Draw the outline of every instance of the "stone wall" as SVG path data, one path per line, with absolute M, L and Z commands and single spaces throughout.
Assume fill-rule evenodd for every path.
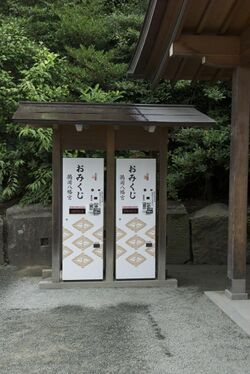
M 191 217 L 192 245 L 193 261 L 197 264 L 226 264 L 227 260 L 227 254 L 228 212 L 228 207 L 223 204 L 213 204 L 194 213 Z
M 189 218 L 186 209 L 182 203 L 172 201 L 168 201 L 167 210 L 167 247 L 166 260 L 167 264 L 183 264 L 187 262 L 191 259 L 190 242 L 190 237 Z
M 229 213 L 227 205 L 223 204 L 212 204 L 192 214 L 190 218 L 191 222 L 192 242 L 192 246 L 193 260 L 195 264 L 227 264 L 228 229 L 228 217 Z M 250 210 L 248 213 L 248 230 L 247 253 L 247 263 L 250 263 Z
M 47 267 L 51 265 L 51 239 L 52 235 L 51 228 L 51 208 L 45 208 L 40 205 L 33 205 L 26 207 L 16 205 L 6 210 L 5 222 L 7 233 L 6 254 L 9 264 L 16 266 L 19 268 L 25 268 L 31 266 L 42 266 Z M 177 263 L 182 264 L 190 260 L 190 245 L 189 218 L 185 207 L 181 203 L 169 201 L 168 204 L 168 214 L 167 250 L 167 263 Z M 0 236 L 1 234 L 1 224 L 0 226 Z
M 20 268 L 36 265 L 47 266 L 51 266 L 51 234 L 52 236 L 51 227 L 51 208 L 46 208 L 40 205 L 32 205 L 27 207 L 23 207 L 16 205 L 6 210 L 7 240 L 7 254 L 9 263 Z
M 227 258 L 228 208 L 225 204 L 212 204 L 189 215 L 182 203 L 168 201 L 167 230 L 167 247 L 166 260 L 167 264 L 183 264 L 192 260 L 196 264 L 226 264 Z M 7 209 L 5 217 L 0 218 L 0 266 L 6 259 L 9 264 L 23 269 L 30 266 L 51 267 L 51 249 L 52 225 L 51 208 L 46 208 L 40 205 L 34 205 L 27 207 L 21 207 L 17 205 Z M 248 262 L 250 264 L 250 211 L 249 215 Z

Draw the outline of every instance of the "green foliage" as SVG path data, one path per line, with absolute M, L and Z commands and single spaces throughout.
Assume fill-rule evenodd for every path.
M 82 70 L 81 74 L 82 78 L 85 83 L 90 85 L 99 83 L 104 87 L 109 88 L 111 79 L 115 80 L 121 78 L 125 74 L 127 65 L 125 64 L 117 64 L 113 62 L 113 51 L 107 51 L 109 52 L 95 50 L 94 46 L 85 47 L 82 45 L 77 49 L 71 48 L 67 48 L 69 55 L 81 66 Z
M 60 19 L 59 28 L 57 32 L 58 37 L 64 46 L 71 46 L 76 48 L 83 44 L 85 47 L 94 46 L 98 50 L 104 50 L 111 43 L 112 37 L 110 31 L 107 13 L 102 1 L 95 1 L 85 1 L 75 5 L 70 4 L 63 7 L 59 7 L 55 10 Z
M 168 177 L 169 187 L 169 194 L 172 198 L 185 197 L 192 197 L 194 198 L 198 196 L 205 199 L 210 199 L 215 196 L 219 197 L 223 187 L 223 192 L 227 189 L 228 179 L 217 180 L 220 175 L 227 175 L 229 160 L 229 126 L 218 126 L 210 130 L 196 129 L 183 129 L 175 132 L 171 137 L 173 150 L 169 152 L 169 173 Z
M 127 65 L 131 58 L 132 53 L 136 44 L 144 14 L 141 7 L 146 3 L 143 0 L 135 2 L 127 1 L 108 2 L 99 0 L 84 0 L 79 2 L 75 1 L 71 2 L 63 7 L 59 6 L 55 7 L 55 11 L 60 20 L 57 32 L 57 37 L 63 45 L 61 47 L 69 57 L 69 73 L 73 78 L 80 73 L 80 81 L 76 78 L 74 82 L 74 86 L 79 87 L 81 83 L 91 86 L 98 84 L 104 89 L 108 90 L 113 88 L 114 82 L 124 78 L 127 69 Z
M 99 85 L 100 84 L 96 84 L 94 88 L 90 87 L 80 90 L 81 96 L 80 94 L 80 99 L 85 102 L 100 103 L 113 103 L 118 101 L 123 98 L 123 93 L 118 90 L 114 91 L 115 90 L 106 91 L 102 90 Z
M 0 132 L 1 146 L 0 150 L 1 158 L 0 168 L 1 196 L 2 202 L 19 196 L 23 198 L 25 202 L 46 202 L 50 200 L 51 193 L 49 188 L 51 179 L 51 165 L 50 161 L 51 143 L 51 129 L 32 129 L 11 124 L 10 120 L 19 100 L 23 99 L 28 100 L 46 101 L 61 100 L 67 97 L 69 93 L 65 77 L 65 59 L 50 51 L 42 44 L 38 44 L 30 40 L 25 33 L 22 23 L 17 19 L 2 19 L 0 25 L 0 32 L 2 36 L 0 44 L 0 63 L 1 67 L 0 76 L 1 81 L 0 98 L 0 117 L 1 123 Z M 34 190 L 39 187 L 37 191 Z
M 34 64 L 28 69 L 21 70 L 23 76 L 20 82 L 20 88 L 21 94 L 29 100 L 38 101 L 47 101 L 60 100 L 69 96 L 68 86 L 66 82 L 65 75 L 66 71 L 65 60 L 64 58 L 59 58 L 59 55 L 49 51 L 47 48 L 41 45 L 34 58 Z M 61 85 L 57 85 L 59 81 Z

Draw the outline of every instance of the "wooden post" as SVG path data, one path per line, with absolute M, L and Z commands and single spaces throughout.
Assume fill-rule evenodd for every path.
M 166 279 L 166 251 L 167 221 L 167 180 L 166 182 L 167 174 L 167 168 L 168 146 L 168 129 L 164 128 L 161 128 L 160 144 L 159 153 L 159 202 L 158 233 L 158 280 L 162 281 Z
M 114 211 L 115 201 L 115 132 L 113 127 L 107 127 L 107 152 L 106 161 L 107 159 L 106 168 L 107 166 L 106 173 L 106 281 L 113 282 L 114 274 L 114 250 L 115 252 L 114 243 L 114 237 L 115 233 L 114 228 L 115 215 Z
M 233 75 L 232 98 L 232 112 L 231 135 L 231 148 L 230 171 L 229 202 L 229 223 L 228 246 L 228 272 L 229 286 L 225 294 L 232 299 L 243 299 L 247 298 L 246 289 L 246 256 L 247 234 L 247 205 L 248 185 L 248 159 L 249 137 L 250 94 L 250 69 L 243 67 L 237 67 Z
M 52 163 L 53 180 L 52 189 L 52 252 L 52 282 L 59 282 L 60 280 L 61 261 L 62 243 L 62 168 L 61 145 L 61 133 L 60 129 L 56 128 L 53 131 L 53 140 Z

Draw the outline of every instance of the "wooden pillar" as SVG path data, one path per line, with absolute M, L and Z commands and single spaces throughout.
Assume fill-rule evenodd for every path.
M 160 144 L 159 153 L 159 191 L 158 228 L 158 265 L 158 279 L 162 281 L 166 279 L 166 252 L 167 220 L 167 180 L 166 182 L 167 174 L 167 169 L 168 147 L 168 129 L 164 128 L 161 128 Z
M 115 203 L 115 132 L 113 127 L 107 127 L 107 136 L 106 143 L 107 147 L 106 160 L 106 206 L 106 281 L 112 282 L 114 278 L 114 250 L 115 252 L 114 243 L 114 238 L 115 232 L 114 228 L 115 216 L 115 209 L 114 211 Z
M 229 285 L 226 291 L 226 295 L 232 299 L 243 299 L 247 298 L 246 289 L 246 257 L 247 235 L 247 215 L 248 175 L 248 159 L 249 137 L 250 81 L 250 69 L 243 67 L 237 67 L 233 75 L 232 96 L 232 112 L 231 135 L 231 144 L 230 175 L 229 198 L 229 221 L 228 244 L 228 273 Z
M 60 280 L 61 261 L 62 245 L 62 168 L 61 133 L 60 129 L 56 128 L 53 131 L 53 140 L 52 163 L 53 180 L 52 187 L 52 282 L 59 282 Z

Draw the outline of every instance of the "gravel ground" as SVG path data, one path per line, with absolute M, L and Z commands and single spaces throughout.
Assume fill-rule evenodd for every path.
M 20 374 L 53 373 L 60 374 L 93 374 L 97 373 L 134 374 L 144 373 L 163 374 L 250 374 L 250 338 L 203 295 L 203 289 L 223 289 L 225 281 L 225 267 L 203 266 L 186 266 L 171 266 L 169 273 L 180 278 L 180 286 L 177 290 L 165 289 L 136 289 L 38 290 L 39 277 L 25 277 L 12 269 L 4 267 L 0 268 L 0 374 Z

